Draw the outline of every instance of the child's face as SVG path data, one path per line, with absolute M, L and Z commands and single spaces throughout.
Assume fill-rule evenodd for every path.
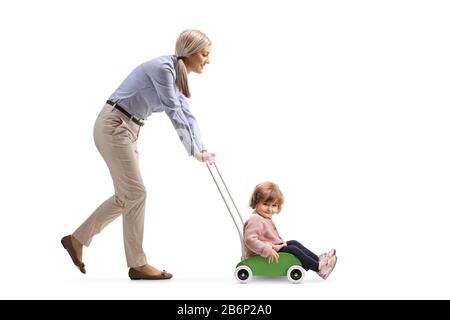
M 267 218 L 271 218 L 273 214 L 278 213 L 280 212 L 280 208 L 279 205 L 274 202 L 271 203 L 267 202 L 261 202 L 257 204 L 255 209 L 257 213 Z

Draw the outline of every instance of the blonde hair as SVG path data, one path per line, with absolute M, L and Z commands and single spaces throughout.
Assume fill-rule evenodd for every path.
M 206 47 L 211 45 L 211 42 L 209 38 L 199 30 L 189 29 L 182 32 L 178 37 L 176 42 L 175 53 L 177 57 L 176 72 L 176 84 L 179 90 L 188 98 L 192 97 L 191 96 L 188 83 L 187 72 L 186 66 L 183 59 L 187 57 L 200 51 Z
M 254 210 L 259 203 L 269 202 L 271 203 L 273 202 L 277 204 L 281 210 L 284 203 L 284 197 L 282 193 L 277 184 L 270 182 L 264 182 L 257 185 L 254 190 L 251 197 L 249 205 Z

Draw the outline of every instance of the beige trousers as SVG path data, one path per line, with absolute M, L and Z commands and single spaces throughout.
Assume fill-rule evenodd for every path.
M 142 247 L 143 239 L 146 193 L 139 167 L 139 157 L 137 149 L 137 143 L 140 127 L 129 119 L 121 112 L 106 104 L 98 116 L 94 128 L 94 139 L 96 146 L 108 167 L 114 184 L 115 194 L 100 205 L 91 215 L 72 235 L 84 245 L 88 247 L 94 235 L 95 235 L 116 218 L 122 215 L 123 219 L 123 236 L 127 263 L 129 267 L 138 267 L 147 263 L 145 254 Z

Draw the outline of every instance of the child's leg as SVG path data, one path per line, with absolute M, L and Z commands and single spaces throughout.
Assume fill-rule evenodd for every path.
M 302 245 L 302 244 L 295 240 L 291 240 L 286 242 L 288 246 L 294 246 L 298 248 L 306 254 L 312 258 L 318 261 L 319 261 L 319 257 L 314 253 Z
M 279 252 L 285 252 L 290 253 L 296 256 L 301 261 L 303 266 L 306 271 L 308 270 L 319 271 L 319 260 L 317 256 L 311 256 L 305 251 L 304 251 L 297 246 L 293 245 L 290 245 L 288 240 L 288 245 L 280 249 Z

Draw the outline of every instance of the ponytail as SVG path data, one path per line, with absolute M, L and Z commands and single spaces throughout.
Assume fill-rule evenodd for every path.
M 182 93 L 185 97 L 190 98 L 191 96 L 189 88 L 188 79 L 187 69 L 184 62 L 182 57 L 178 57 L 176 67 L 176 85 L 177 87 Z

